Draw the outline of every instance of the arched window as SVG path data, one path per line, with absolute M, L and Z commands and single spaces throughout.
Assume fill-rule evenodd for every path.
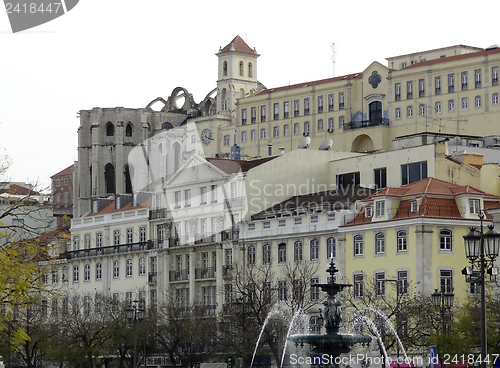
M 249 78 L 253 78 L 253 66 L 251 62 L 249 62 L 248 67 L 248 76 Z
M 378 101 L 374 101 L 369 104 L 369 117 L 370 125 L 375 125 L 379 124 L 382 120 L 382 102 Z
M 354 256 L 362 256 L 364 253 L 364 245 L 363 238 L 361 235 L 358 235 L 354 236 Z
M 440 250 L 452 251 L 452 231 L 447 229 L 442 229 L 444 230 L 440 230 L 439 234 L 440 238 Z
M 382 233 L 377 233 L 375 236 L 375 253 L 377 254 L 381 254 L 385 253 L 385 235 Z
M 336 239 L 332 237 L 327 239 L 327 254 L 328 258 L 335 258 L 336 256 Z
M 240 61 L 239 66 L 240 74 L 238 75 L 243 76 L 244 76 L 244 65 L 243 61 Z
M 292 133 L 297 134 L 301 133 L 300 132 L 299 125 L 299 123 L 294 123 L 294 132 Z
M 227 61 L 224 61 L 223 64 L 223 76 L 227 76 L 227 71 L 228 67 L 227 65 Z
M 108 122 L 106 126 L 106 136 L 114 136 L 114 125 L 110 122 Z
M 265 244 L 264 246 L 263 244 L 263 264 L 265 265 L 269 265 L 271 262 L 271 251 L 270 246 L 269 244 Z
M 282 243 L 278 245 L 278 262 L 281 263 L 286 263 L 286 244 Z
M 133 129 L 132 124 L 130 123 L 128 123 L 126 127 L 126 136 L 128 137 L 132 137 Z
M 127 259 L 126 264 L 126 277 L 131 277 L 132 275 L 133 266 L 132 265 L 132 261 L 131 259 Z
M 174 154 L 174 172 L 177 172 L 180 168 L 182 164 L 181 149 L 180 144 L 176 142 L 173 146 Z
M 398 252 L 402 252 L 407 251 L 407 235 L 406 231 L 402 230 L 401 230 L 397 232 L 397 250 Z
M 105 190 L 106 194 L 113 194 L 116 192 L 115 181 L 115 171 L 114 166 L 110 163 L 108 163 L 105 167 L 104 177 L 105 179 Z
M 255 249 L 255 245 L 254 247 L 253 245 L 248 247 L 248 264 L 250 265 L 254 265 L 255 263 L 256 258 Z
M 324 126 L 323 121 L 324 120 L 320 119 L 318 121 L 318 131 L 320 131 L 324 130 Z
M 119 262 L 120 261 L 116 260 L 114 261 L 113 262 L 113 278 L 118 278 L 119 276 Z
M 307 120 L 305 123 L 304 121 L 304 132 L 307 133 L 310 131 L 310 124 Z
M 277 126 L 273 127 L 273 137 L 279 137 L 279 128 L 280 127 Z
M 129 165 L 125 165 L 124 170 L 125 189 L 125 193 L 130 193 L 130 195 L 133 191 L 132 190 L 131 175 L 129 167 Z
M 318 240 L 314 239 L 310 241 L 310 260 L 318 260 L 319 258 L 319 245 Z
M 298 241 L 294 243 L 294 260 L 295 262 L 299 262 L 303 260 L 303 246 L 301 241 Z

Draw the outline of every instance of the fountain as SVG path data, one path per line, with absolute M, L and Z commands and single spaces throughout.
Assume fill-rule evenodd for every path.
M 297 334 L 289 336 L 288 339 L 298 345 L 308 344 L 312 346 L 312 352 L 320 354 L 327 354 L 332 358 L 336 358 L 343 354 L 350 352 L 354 345 L 360 343 L 366 345 L 370 343 L 372 339 L 370 336 L 357 334 L 343 334 L 339 333 L 340 323 L 342 319 L 341 312 L 341 303 L 336 299 L 336 295 L 346 287 L 353 285 L 348 284 L 336 284 L 334 276 L 339 270 L 336 268 L 332 258 L 327 271 L 331 276 L 327 284 L 315 284 L 328 294 L 327 300 L 323 303 L 324 307 L 323 312 L 326 334 Z

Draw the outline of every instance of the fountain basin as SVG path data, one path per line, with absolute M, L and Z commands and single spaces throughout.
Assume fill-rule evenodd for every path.
M 296 334 L 291 336 L 287 339 L 298 345 L 307 344 L 311 346 L 313 352 L 321 354 L 327 354 L 333 357 L 337 357 L 351 351 L 353 345 L 360 343 L 364 345 L 371 344 L 372 337 L 367 335 L 349 334 Z

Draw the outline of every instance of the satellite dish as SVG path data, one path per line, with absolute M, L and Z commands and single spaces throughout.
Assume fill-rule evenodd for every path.
M 333 146 L 333 140 L 331 139 L 326 139 L 326 140 L 322 142 L 318 150 L 327 151 Z
M 301 149 L 307 149 L 309 147 L 311 140 L 311 138 L 309 137 L 306 137 L 302 138 L 299 144 L 298 148 Z

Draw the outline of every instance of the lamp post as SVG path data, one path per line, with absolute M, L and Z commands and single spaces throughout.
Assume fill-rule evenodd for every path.
M 142 300 L 134 300 L 128 307 L 126 310 L 126 317 L 129 323 L 133 322 L 134 341 L 134 345 L 133 368 L 137 368 L 137 322 L 143 320 L 144 316 L 144 308 Z
M 487 346 L 486 323 L 485 280 L 485 275 L 486 269 L 491 276 L 492 274 L 494 260 L 499 256 L 500 235 L 493 230 L 493 225 L 488 225 L 488 230 L 485 234 L 483 230 L 484 210 L 479 213 L 480 225 L 480 232 L 472 227 L 467 235 L 463 236 L 466 256 L 471 264 L 471 268 L 466 267 L 463 271 L 469 282 L 474 281 L 479 283 L 481 296 L 480 301 L 481 325 L 481 367 L 486 368 Z M 475 269 L 479 269 L 479 277 L 474 280 L 473 275 Z
M 442 334 L 441 341 L 442 339 L 441 349 L 440 356 L 444 355 L 444 344 L 446 333 L 445 311 L 448 309 L 450 311 L 453 306 L 454 294 L 450 292 L 444 292 L 443 289 L 440 293 L 436 288 L 435 292 L 431 294 L 432 302 L 433 306 L 440 308 L 441 319 L 442 325 Z M 441 359 L 441 367 L 444 367 L 443 361 Z
M 11 368 L 11 352 L 12 342 L 11 344 L 12 336 L 12 330 L 15 330 L 17 327 L 18 319 L 14 316 L 12 320 L 8 322 L 8 330 L 9 328 L 8 334 L 9 338 L 8 353 L 8 368 Z

